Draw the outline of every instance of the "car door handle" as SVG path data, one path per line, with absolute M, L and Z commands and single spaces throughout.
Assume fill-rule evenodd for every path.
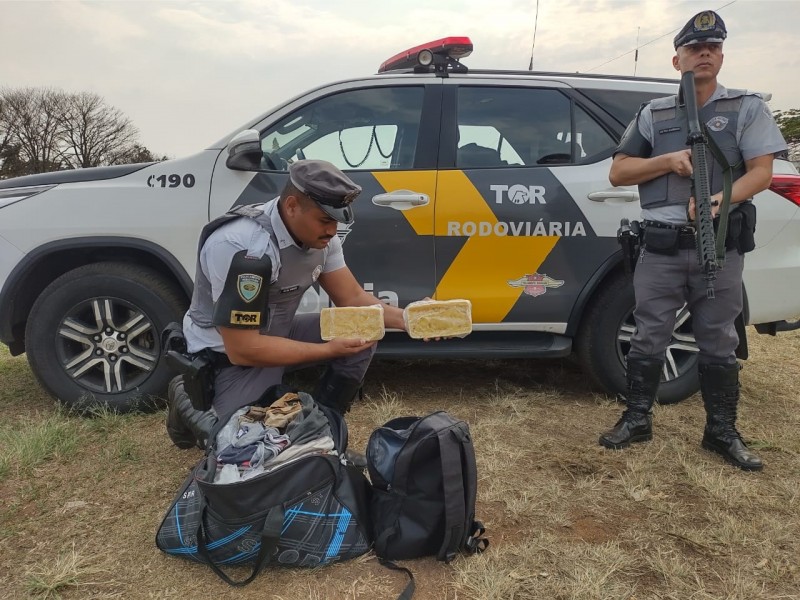
M 383 194 L 373 195 L 372 202 L 377 206 L 389 207 L 398 210 L 407 210 L 419 206 L 423 206 L 429 204 L 430 200 L 428 195 L 408 190 L 397 190 Z
M 588 199 L 597 202 L 604 202 L 608 200 L 612 200 L 628 202 L 639 201 L 639 195 L 637 191 L 615 188 L 592 192 L 587 195 Z

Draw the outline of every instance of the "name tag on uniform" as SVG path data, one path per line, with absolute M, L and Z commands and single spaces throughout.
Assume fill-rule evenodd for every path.
M 281 294 L 288 293 L 295 291 L 299 289 L 299 285 L 289 287 L 285 288 L 281 288 L 280 291 Z
M 674 126 L 676 127 L 672 127 L 664 129 L 659 130 L 659 134 L 665 134 L 670 133 L 677 132 L 681 131 L 682 128 L 679 126 Z

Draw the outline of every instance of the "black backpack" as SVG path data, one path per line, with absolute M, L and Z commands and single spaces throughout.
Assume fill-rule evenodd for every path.
M 391 420 L 371 433 L 367 448 L 368 469 L 373 488 L 371 511 L 376 554 L 383 560 L 406 559 L 434 555 L 441 561 L 449 562 L 461 551 L 476 553 L 485 550 L 489 541 L 480 537 L 485 531 L 482 524 L 475 520 L 475 505 L 477 490 L 477 473 L 474 449 L 467 423 L 454 418 L 446 412 L 440 410 L 425 417 L 402 417 Z

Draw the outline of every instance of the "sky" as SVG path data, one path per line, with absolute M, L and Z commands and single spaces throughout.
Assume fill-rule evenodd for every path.
M 469 36 L 474 44 L 473 54 L 462 61 L 472 68 L 527 70 L 532 56 L 534 70 L 677 78 L 671 64 L 673 35 L 698 11 L 716 9 L 729 29 L 720 81 L 727 86 L 772 93 L 771 109 L 800 109 L 800 53 L 797 49 L 800 0 L 716 0 L 712 2 L 648 0 L 369 0 L 98 0 L 92 1 L 0 0 L 0 88 L 49 87 L 71 92 L 95 92 L 130 118 L 139 131 L 139 141 L 155 154 L 179 157 L 199 151 L 281 102 L 325 83 L 373 74 L 384 60 L 407 48 L 447 36 Z

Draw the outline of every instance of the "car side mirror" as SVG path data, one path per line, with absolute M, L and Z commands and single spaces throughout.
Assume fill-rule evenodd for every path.
M 260 139 L 258 131 L 251 129 L 238 132 L 229 142 L 227 146 L 228 157 L 226 160 L 226 166 L 230 169 L 244 171 L 257 171 L 260 169 L 263 156 Z

